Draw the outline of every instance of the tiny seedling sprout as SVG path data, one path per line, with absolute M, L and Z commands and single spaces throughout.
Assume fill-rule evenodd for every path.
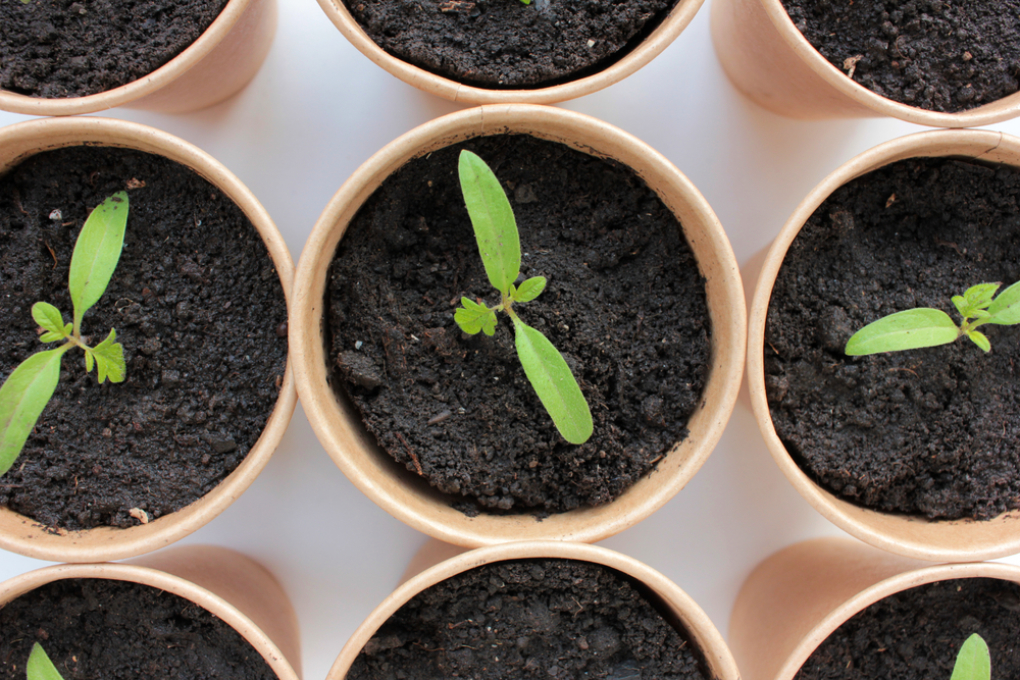
M 27 676 L 27 680 L 63 680 L 63 678 L 40 644 L 37 641 L 33 646 L 26 666 Z
M 991 675 L 990 670 L 991 663 L 989 649 L 983 638 L 975 632 L 962 643 L 956 659 L 950 680 L 990 680 Z
M 122 191 L 108 198 L 89 215 L 76 241 L 69 268 L 69 289 L 73 306 L 73 321 L 65 323 L 59 309 L 45 302 L 36 302 L 31 309 L 32 318 L 44 331 L 38 340 L 45 343 L 64 341 L 57 348 L 36 353 L 17 366 L 0 388 L 0 475 L 6 473 L 17 459 L 38 419 L 52 396 L 59 380 L 61 360 L 64 353 L 75 347 L 84 350 L 86 371 L 91 372 L 96 365 L 100 385 L 108 378 L 116 384 L 124 380 L 126 369 L 122 346 L 116 342 L 116 331 L 112 328 L 107 338 L 92 348 L 81 334 L 81 318 L 103 295 L 117 265 L 122 251 L 129 204 L 127 193 Z
M 474 231 L 481 258 L 490 283 L 501 295 L 501 302 L 491 308 L 463 296 L 462 306 L 455 311 L 455 321 L 464 332 L 473 335 L 480 331 L 491 337 L 495 331 L 498 310 L 507 313 L 514 326 L 516 351 L 526 375 L 563 438 L 574 444 L 581 444 L 588 440 L 594 429 L 589 407 L 575 379 L 562 355 L 542 333 L 524 323 L 513 309 L 514 303 L 526 303 L 541 295 L 548 281 L 543 277 L 531 277 L 515 287 L 515 283 L 520 273 L 521 253 L 518 229 L 510 203 L 496 176 L 484 161 L 471 151 L 462 150 L 459 160 L 459 173 L 461 188 Z
M 845 353 L 851 356 L 857 356 L 929 347 L 951 343 L 965 335 L 986 353 L 992 349 L 987 337 L 976 329 L 984 324 L 1013 325 L 1020 323 L 1020 280 L 995 296 L 1000 283 L 983 283 L 971 287 L 962 295 L 953 296 L 952 301 L 962 317 L 962 324 L 958 327 L 947 313 L 941 310 L 929 308 L 915 308 L 891 314 L 863 327 L 852 336 L 846 344 Z

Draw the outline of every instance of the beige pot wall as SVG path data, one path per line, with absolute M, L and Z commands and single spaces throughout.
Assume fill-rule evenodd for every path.
M 296 403 L 296 391 L 289 362 L 276 405 L 260 437 L 239 467 L 202 499 L 176 512 L 131 528 L 99 527 L 84 531 L 53 531 L 5 507 L 0 507 L 0 548 L 39 559 L 62 562 L 97 562 L 135 556 L 169 545 L 204 525 L 230 505 L 252 482 L 266 464 L 286 430 Z M 273 261 L 289 305 L 292 298 L 293 264 L 287 247 L 269 215 L 249 190 L 229 171 L 206 153 L 176 137 L 143 125 L 108 119 L 80 117 L 33 120 L 0 129 L 0 176 L 26 157 L 45 150 L 84 144 L 131 148 L 163 156 L 188 167 L 217 187 L 238 205 L 259 231 Z
M 802 201 L 782 229 L 764 258 L 753 256 L 742 272 L 748 280 L 757 281 L 750 311 L 748 334 L 747 378 L 751 406 L 769 451 L 784 474 L 802 496 L 824 516 L 851 534 L 879 548 L 910 557 L 934 561 L 967 561 L 996 558 L 1020 551 L 1020 511 L 1010 511 L 988 521 L 929 521 L 919 517 L 885 513 L 863 508 L 842 500 L 814 483 L 793 461 L 776 432 L 769 412 L 764 383 L 764 334 L 769 302 L 777 274 L 790 245 L 803 225 L 820 204 L 835 190 L 852 179 L 904 158 L 948 155 L 972 158 L 1020 167 L 1020 139 L 992 131 L 946 131 L 915 134 L 887 142 L 852 159 L 827 177 Z
M 630 75 L 648 63 L 671 43 L 691 21 L 705 0 L 680 0 L 664 21 L 632 51 L 615 63 L 597 73 L 562 84 L 533 89 L 499 90 L 466 85 L 420 68 L 387 53 L 368 36 L 347 9 L 342 0 L 318 0 L 319 4 L 332 22 L 355 47 L 372 61 L 393 75 L 416 88 L 452 101 L 471 104 L 529 103 L 534 104 L 551 104 L 572 99 L 596 92 Z
M 235 551 L 211 546 L 189 546 L 172 549 L 126 564 L 77 564 L 48 567 L 27 573 L 0 584 L 0 608 L 21 595 L 51 582 L 64 579 L 91 578 L 134 582 L 169 592 L 195 603 L 232 627 L 257 650 L 281 680 L 298 680 L 300 676 L 300 650 L 297 618 L 288 598 L 274 577 L 258 563 Z
M 807 119 L 890 116 L 918 124 L 939 127 L 959 128 L 986 125 L 1020 115 L 1020 92 L 971 110 L 958 113 L 942 113 L 905 105 L 881 96 L 857 83 L 825 59 L 797 29 L 783 7 L 781 0 L 713 0 L 711 12 L 711 31 L 718 58 L 733 84 L 743 93 L 761 106 L 785 116 Z
M 705 461 L 721 435 L 733 407 L 740 381 L 745 338 L 744 301 L 736 265 L 727 237 L 707 202 L 684 176 L 663 157 L 633 137 L 601 121 L 562 109 L 525 105 L 474 108 L 439 118 L 402 136 L 365 162 L 335 195 L 319 219 L 303 251 L 295 283 L 296 296 L 290 319 L 290 343 L 302 404 L 320 441 L 339 467 L 367 496 L 400 520 L 436 538 L 460 545 L 475 546 L 511 540 L 558 539 L 591 542 L 613 535 L 652 513 L 685 485 Z M 654 470 L 611 504 L 553 515 L 540 521 L 530 514 L 468 516 L 450 507 L 450 498 L 437 492 L 382 451 L 367 432 L 351 406 L 338 399 L 327 382 L 322 311 L 328 265 L 352 216 L 384 179 L 410 159 L 467 138 L 500 133 L 523 133 L 563 143 L 590 154 L 613 158 L 634 169 L 678 217 L 705 277 L 712 325 L 712 365 L 701 408 L 690 418 L 688 438 L 673 448 Z
M 121 105 L 167 113 L 179 113 L 197 110 L 222 101 L 242 89 L 255 75 L 268 53 L 276 29 L 277 17 L 277 0 L 230 0 L 222 12 L 199 38 L 176 57 L 146 76 L 114 89 L 88 96 L 54 99 L 31 97 L 0 89 L 0 110 L 43 116 L 56 116 L 98 112 Z
M 737 597 L 731 617 L 729 638 L 734 656 L 745 680 L 792 680 L 803 663 L 828 636 L 850 617 L 885 597 L 915 586 L 949 579 L 986 577 L 1020 582 L 1020 567 L 990 563 L 951 564 L 934 566 L 910 559 L 891 555 L 847 538 L 824 538 L 802 542 L 781 550 L 759 564 L 744 583 Z
M 437 541 L 429 541 L 412 561 L 408 571 L 416 575 L 405 575 L 406 580 L 373 611 L 347 642 L 328 674 L 327 680 L 343 680 L 352 664 L 364 646 L 393 613 L 419 593 L 440 582 L 461 573 L 487 564 L 509 560 L 537 558 L 569 559 L 594 563 L 614 569 L 635 579 L 660 598 L 666 610 L 664 615 L 675 627 L 679 626 L 700 649 L 708 667 L 708 675 L 716 680 L 739 680 L 739 673 L 728 648 L 712 622 L 696 603 L 669 579 L 635 559 L 601 547 L 556 541 L 534 541 L 511 543 L 463 552 L 456 548 Z

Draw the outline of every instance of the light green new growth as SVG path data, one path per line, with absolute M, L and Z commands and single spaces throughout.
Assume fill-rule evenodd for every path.
M 27 674 L 27 680 L 63 680 L 63 678 L 40 644 L 37 641 L 33 646 L 26 666 Z
M 935 346 L 950 343 L 965 335 L 986 353 L 992 348 L 987 337 L 976 329 L 983 324 L 1012 325 L 1020 324 L 1020 280 L 1007 288 L 995 298 L 1000 283 L 985 283 L 972 286 L 962 295 L 953 296 L 952 300 L 963 320 L 959 328 L 945 312 L 930 308 L 918 308 L 898 312 L 882 318 L 857 331 L 847 342 L 845 353 L 851 356 L 857 356 Z
M 102 296 L 116 268 L 122 250 L 129 205 L 127 193 L 122 191 L 108 198 L 90 214 L 79 235 L 72 255 L 69 272 L 69 289 L 73 306 L 73 321 L 65 323 L 61 311 L 46 302 L 35 302 L 31 311 L 33 319 L 45 331 L 38 339 L 46 343 L 64 341 L 59 347 L 34 354 L 16 367 L 0 388 L 0 475 L 6 473 L 17 459 L 38 419 L 54 392 L 59 379 L 61 357 L 76 346 L 84 350 L 86 371 L 91 372 L 96 365 L 100 385 L 108 378 L 111 382 L 118 383 L 124 381 L 126 368 L 121 345 L 116 342 L 116 331 L 112 328 L 107 338 L 94 347 L 89 346 L 81 334 L 81 318 Z
M 950 680 L 990 680 L 990 654 L 987 644 L 980 635 L 974 633 L 963 643 L 958 654 Z
M 474 335 L 481 331 L 490 336 L 495 332 L 498 310 L 508 314 L 514 325 L 516 350 L 526 375 L 563 438 L 574 444 L 581 444 L 588 440 L 594 429 L 589 407 L 575 379 L 561 354 L 541 332 L 523 323 L 513 309 L 513 304 L 534 300 L 546 287 L 545 277 L 533 277 L 522 282 L 518 288 L 514 283 L 520 274 L 521 256 L 519 236 L 515 219 L 506 195 L 491 169 L 474 153 L 465 150 L 460 153 L 459 166 L 460 183 L 485 270 L 492 286 L 501 293 L 501 303 L 491 308 L 464 297 L 454 316 L 456 322 L 466 333 Z

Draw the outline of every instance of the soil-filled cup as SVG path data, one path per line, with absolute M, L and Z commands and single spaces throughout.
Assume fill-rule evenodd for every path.
M 625 3 L 616 3 L 612 11 L 578 12 L 565 19 L 571 22 L 582 16 L 610 22 L 590 29 L 597 34 L 578 41 L 550 37 L 540 26 L 556 9 L 542 0 L 527 6 L 520 3 L 486 11 L 492 16 L 497 11 L 516 17 L 523 23 L 514 31 L 500 34 L 495 40 L 514 40 L 519 43 L 498 56 L 500 70 L 508 63 L 534 67 L 536 58 L 533 49 L 521 45 L 521 41 L 538 40 L 545 47 L 563 48 L 575 43 L 580 45 L 580 56 L 550 58 L 550 67 L 569 63 L 570 75 L 542 79 L 549 84 L 520 85 L 478 82 L 477 72 L 490 70 L 484 64 L 464 67 L 464 75 L 456 73 L 440 74 L 435 69 L 453 67 L 460 58 L 488 54 L 474 41 L 467 43 L 454 38 L 451 44 L 420 47 L 403 47 L 411 57 L 403 58 L 379 45 L 352 14 L 344 0 L 318 0 L 322 9 L 346 38 L 369 59 L 403 81 L 426 92 L 453 101 L 472 104 L 526 103 L 551 104 L 587 95 L 616 83 L 644 66 L 668 46 L 689 25 L 704 0 L 679 0 L 671 9 L 659 10 L 654 28 L 644 27 L 621 48 L 588 64 L 588 57 L 598 55 L 606 33 L 618 31 L 621 26 L 628 26 L 644 13 L 630 11 Z M 420 38 L 424 32 L 433 30 L 432 24 L 422 25 L 435 16 L 461 30 L 470 25 L 458 19 L 461 13 L 473 11 L 473 2 L 446 2 L 421 10 L 423 14 L 412 19 L 401 30 L 410 39 Z M 392 12 L 388 17 L 400 22 L 402 12 Z M 361 4 L 358 12 L 370 13 L 374 9 Z M 618 19 L 604 19 L 614 12 L 618 13 Z M 556 32 L 564 31 L 565 25 L 557 24 Z M 429 60 L 435 60 L 436 67 L 428 67 Z M 578 61 L 588 65 L 578 68 Z
M 248 189 L 215 159 L 182 140 L 143 125 L 101 118 L 53 118 L 16 124 L 0 131 L 0 180 L 5 183 L 7 233 L 2 257 L 20 276 L 0 281 L 7 291 L 0 309 L 13 336 L 4 352 L 5 375 L 35 352 L 52 349 L 38 340 L 30 308 L 42 297 L 69 318 L 68 263 L 88 212 L 116 190 L 125 190 L 130 203 L 119 261 L 104 293 L 81 321 L 82 339 L 94 344 L 113 327 L 127 363 L 124 382 L 99 384 L 95 372 L 86 373 L 81 351 L 69 347 L 60 365 L 60 380 L 20 454 L 3 478 L 6 503 L 0 510 L 0 547 L 39 559 L 70 562 L 93 562 L 136 556 L 168 545 L 206 524 L 239 497 L 268 462 L 290 420 L 297 396 L 288 363 L 285 325 L 293 275 L 289 250 L 268 214 Z M 229 304 L 219 296 L 243 290 L 244 299 Z M 183 481 L 178 490 L 159 497 L 174 478 Z M 66 195 L 71 186 L 79 186 L 82 195 Z M 217 364 L 192 373 L 207 360 Z M 111 481 L 115 492 L 100 488 Z M 173 207 L 182 195 L 184 207 Z M 248 375 L 258 365 L 257 378 Z
M 269 671 L 279 680 L 298 680 L 300 676 L 300 640 L 297 618 L 288 597 L 274 577 L 258 563 L 241 553 L 215 546 L 190 546 L 174 548 L 127 563 L 80 564 L 45 567 L 0 583 L 0 608 L 12 612 L 16 600 L 68 584 L 58 597 L 43 593 L 36 602 L 17 603 L 40 620 L 15 623 L 36 627 L 29 636 L 6 636 L 8 669 L 14 667 L 22 677 L 33 642 L 41 644 L 59 670 L 74 671 L 65 663 L 101 676 L 105 656 L 111 653 L 109 649 L 96 650 L 89 641 L 77 642 L 84 637 L 108 634 L 120 638 L 119 651 L 132 656 L 114 660 L 120 667 L 171 668 L 190 663 L 195 671 L 219 672 L 244 658 L 248 670 L 270 678 Z M 201 652 L 196 652 L 195 633 L 202 630 L 203 642 L 197 647 L 214 655 L 203 670 Z M 136 631 L 122 628 L 134 624 L 140 632 L 148 622 L 150 634 L 139 642 L 133 639 Z M 125 602 L 154 603 L 152 610 L 125 610 Z M 144 649 L 158 648 L 163 657 L 146 664 Z M 252 648 L 261 659 L 261 664 L 247 659 Z M 54 610 L 66 605 L 69 611 L 54 611 L 51 618 L 45 610 L 47 605 Z M 166 638 L 153 640 L 152 632 L 157 631 Z M 232 651 L 215 647 L 219 643 L 229 645 Z M 107 592 L 112 599 L 104 603 Z
M 674 642 L 655 629 L 665 623 L 684 639 L 681 648 L 693 649 L 694 664 L 703 676 L 724 680 L 735 680 L 740 676 L 724 640 L 701 608 L 670 579 L 633 558 L 596 546 L 554 541 L 522 541 L 467 551 L 434 540 L 427 543 L 409 565 L 404 582 L 371 613 L 345 645 L 328 674 L 329 680 L 344 680 L 366 647 L 384 652 L 395 643 L 384 627 L 401 609 L 437 589 L 478 574 L 483 584 L 500 584 L 479 604 L 502 602 L 501 609 L 489 609 L 474 622 L 460 620 L 461 625 L 484 625 L 496 657 L 493 662 L 520 668 L 528 664 L 556 663 L 542 657 L 543 652 L 561 646 L 571 648 L 570 659 L 560 663 L 572 664 L 589 652 L 595 664 L 615 663 L 630 674 L 641 673 L 643 660 L 656 655 L 651 649 L 628 649 L 633 641 L 618 627 L 627 614 L 606 614 L 619 604 L 613 598 L 629 592 L 637 596 L 620 608 L 637 613 L 646 632 L 672 651 Z M 574 563 L 592 572 L 581 587 L 597 602 L 586 601 L 592 609 L 582 614 L 561 579 L 552 577 L 554 570 Z M 409 630 L 415 617 L 412 613 L 401 622 L 401 642 L 415 657 L 436 659 L 436 649 L 417 644 Z M 477 661 L 463 656 L 463 650 L 450 650 L 449 660 L 436 660 L 439 669 Z M 500 627 L 519 625 L 526 622 L 519 630 L 529 631 L 504 643 L 497 640 Z M 574 622 L 589 631 L 562 641 L 572 612 Z M 496 574 L 501 567 L 523 570 L 519 581 L 511 572 Z M 466 599 L 458 601 L 458 613 L 467 616 Z M 560 612 L 563 600 L 574 605 L 570 613 Z M 479 651 L 476 658 L 481 664 L 487 653 Z M 414 659 L 407 663 L 426 672 Z M 436 628 L 432 620 L 422 629 Z M 597 595 L 592 590 L 599 579 L 599 590 Z M 559 585 L 542 588 L 545 581 Z M 450 632 L 444 621 L 440 629 Z M 654 627 L 651 619 L 662 618 Z M 482 585 L 482 592 L 493 586 Z M 472 591 L 469 585 L 462 592 Z
M 743 275 L 757 281 L 750 309 L 747 372 L 751 406 L 771 455 L 797 491 L 828 519 L 868 544 L 906 556 L 934 561 L 967 561 L 998 557 L 1020 551 L 1020 511 L 1008 509 L 1008 498 L 982 506 L 977 493 L 970 515 L 952 520 L 950 506 L 937 506 L 941 495 L 961 489 L 986 465 L 966 462 L 988 454 L 983 444 L 927 433 L 949 425 L 949 416 L 962 408 L 973 421 L 984 409 L 958 404 L 999 392 L 993 384 L 965 393 L 969 380 L 946 383 L 948 406 L 933 395 L 928 370 L 943 371 L 961 361 L 974 373 L 996 380 L 999 371 L 982 362 L 1011 360 L 1015 327 L 988 325 L 995 346 L 986 354 L 966 338 L 941 346 L 860 357 L 846 356 L 845 344 L 856 330 L 886 314 L 914 307 L 937 307 L 957 316 L 949 298 L 965 291 L 935 289 L 935 271 L 961 271 L 960 276 L 989 276 L 983 265 L 995 266 L 982 251 L 1001 234 L 1008 243 L 1009 218 L 983 219 L 975 209 L 956 213 L 957 200 L 970 201 L 972 186 L 990 186 L 996 177 L 1011 183 L 1020 164 L 1020 140 L 992 131 L 939 131 L 911 135 L 882 144 L 852 159 L 823 180 L 798 206 L 764 256 L 756 256 L 744 267 Z M 833 438 L 842 433 L 854 437 L 854 451 L 867 451 L 867 472 L 840 475 L 845 463 L 830 464 L 810 476 L 801 463 L 814 454 L 823 462 L 835 460 Z M 811 333 L 795 332 L 800 351 L 791 349 L 794 335 L 777 324 L 793 318 L 788 305 L 803 305 L 800 318 L 816 315 Z M 791 268 L 791 253 L 806 248 L 809 259 L 827 269 L 824 281 Z M 868 500 L 872 489 L 892 488 L 893 500 L 904 497 L 914 504 L 897 511 L 888 509 L 888 499 Z M 916 198 L 914 187 L 932 186 L 936 180 L 950 183 L 936 199 Z M 901 257 L 893 248 L 918 243 L 936 253 Z M 814 425 L 807 414 L 821 409 L 836 414 L 827 425 Z M 793 384 L 812 385 L 821 380 L 810 398 L 798 398 Z M 898 378 L 905 382 L 869 389 L 871 372 L 881 381 Z M 821 373 L 807 367 L 806 353 L 823 357 Z M 996 419 L 995 439 L 1010 448 L 1009 436 Z M 781 438 L 775 418 L 788 412 L 793 415 Z M 1008 264 L 1001 281 L 1003 290 L 1013 281 Z M 963 460 L 961 472 L 950 473 L 949 460 Z M 1002 206 L 997 198 L 977 198 L 981 204 Z M 807 288 L 813 289 L 820 302 L 807 302 Z M 981 237 L 973 223 L 990 223 Z M 964 455 L 973 447 L 982 456 L 968 459 Z M 780 283 L 787 302 L 776 303 Z M 921 414 L 907 421 L 908 408 Z M 936 439 L 946 450 L 931 448 Z M 983 426 L 974 424 L 976 438 Z M 1008 402 L 1006 395 L 992 399 Z
M 17 113 L 44 116 L 59 116 L 97 112 L 119 106 L 173 113 L 190 112 L 216 104 L 239 92 L 256 74 L 269 51 L 277 25 L 277 0 L 229 0 L 205 31 L 179 53 L 146 75 L 108 90 L 76 96 L 56 97 L 33 96 L 13 89 L 0 89 L 0 109 Z M 62 68 L 68 73 L 80 73 L 81 67 L 75 63 Z M 35 6 L 27 4 L 17 6 L 26 15 Z M 147 28 L 139 31 L 147 35 L 152 32 Z M 87 61 L 86 57 L 74 57 L 80 61 Z
M 551 108 L 523 104 L 471 109 L 437 119 L 397 139 L 365 163 L 344 185 L 323 212 L 304 249 L 296 281 L 298 296 L 291 316 L 290 331 L 300 395 L 315 432 L 334 461 L 358 487 L 384 509 L 415 528 L 447 542 L 474 546 L 518 539 L 553 539 L 595 541 L 620 531 L 650 514 L 683 487 L 707 458 L 725 426 L 736 398 L 745 328 L 743 297 L 729 242 L 707 203 L 687 179 L 659 154 L 626 133 L 587 116 Z M 418 315 L 428 327 L 386 331 L 383 337 L 346 337 L 338 350 L 327 326 L 339 313 L 326 302 L 327 286 L 340 285 L 367 291 L 377 288 L 367 277 L 374 264 L 363 264 L 352 275 L 340 276 L 329 271 L 347 228 L 385 180 L 416 158 L 431 164 L 435 153 L 452 155 L 433 178 L 420 181 L 421 192 L 446 192 L 447 198 L 428 199 L 424 203 L 449 205 L 460 212 L 428 224 L 414 215 L 403 222 L 372 218 L 371 224 L 384 224 L 383 239 L 414 258 L 432 251 L 463 252 L 457 259 L 480 264 L 457 181 L 456 144 L 500 144 L 517 140 L 522 144 L 549 146 L 553 156 L 575 156 L 588 166 L 628 168 L 635 176 L 611 185 L 619 189 L 625 184 L 640 188 L 647 209 L 668 219 L 667 239 L 676 240 L 679 220 L 691 254 L 687 274 L 700 270 L 696 284 L 705 294 L 712 339 L 705 335 L 705 387 L 692 405 L 686 436 L 668 440 L 655 467 L 611 502 L 559 511 L 539 519 L 531 509 L 467 514 L 455 505 L 466 498 L 458 487 L 441 494 L 422 479 L 448 444 L 434 449 L 440 453 L 423 455 L 416 440 L 461 437 L 463 427 L 490 421 L 494 439 L 484 445 L 473 439 L 465 445 L 470 452 L 474 442 L 491 461 L 503 446 L 516 445 L 523 469 L 509 472 L 509 486 L 529 473 L 581 455 L 579 447 L 562 452 L 567 442 L 558 436 L 527 383 L 508 371 L 519 370 L 511 339 L 502 351 L 511 363 L 502 360 L 483 383 L 504 390 L 522 384 L 521 393 L 489 416 L 487 410 L 506 396 L 452 397 L 433 402 L 427 393 L 425 407 L 411 411 L 412 428 L 394 436 L 389 430 L 370 435 L 346 395 L 338 397 L 333 382 L 351 377 L 374 399 L 381 384 L 368 355 L 374 351 L 378 361 L 401 367 L 413 362 L 400 358 L 417 346 L 426 350 L 422 360 L 437 361 L 434 372 L 445 376 L 453 359 L 488 355 L 486 336 L 462 336 L 453 321 L 454 307 L 448 305 L 450 295 L 470 284 L 443 263 L 398 265 L 402 272 L 411 270 L 445 278 L 408 299 L 424 299 L 436 308 Z M 519 183 L 510 201 L 522 215 L 544 190 L 566 204 L 574 200 L 540 185 L 542 173 L 573 179 L 572 171 L 548 170 L 545 155 L 538 164 L 507 160 L 507 166 L 537 168 L 534 184 Z M 500 430 L 501 414 L 515 413 L 528 398 L 534 400 L 538 413 L 512 417 L 543 431 L 517 441 Z M 640 252 L 672 260 L 663 244 L 635 243 L 624 252 L 625 259 Z M 525 268 L 556 246 L 527 246 L 525 226 L 520 227 Z M 416 238 L 438 238 L 442 227 L 444 234 L 458 233 L 457 242 L 448 247 L 413 246 Z M 637 400 L 648 408 L 642 412 L 658 418 L 666 410 L 654 395 Z M 625 332 L 640 333 L 654 312 L 646 310 Z M 545 325 L 546 333 L 567 332 L 581 322 L 565 323 L 561 321 Z M 643 264 L 631 292 L 649 288 L 647 267 Z M 654 337 L 656 351 L 666 352 L 674 337 L 668 333 Z M 598 469 L 605 457 L 596 447 L 582 455 Z M 550 279 L 549 299 L 566 300 L 571 291 L 554 292 L 560 282 Z M 605 264 L 605 258 L 592 252 L 583 273 Z M 491 343 L 510 339 L 505 318 Z M 620 219 L 632 226 L 645 214 L 626 211 Z M 550 238 L 560 239 L 568 228 L 549 226 Z M 388 454 L 376 443 L 389 436 L 395 444 Z M 620 374 L 620 390 L 641 379 Z M 551 218 L 534 217 L 530 228 L 533 233 Z M 343 377 L 335 374 L 338 357 L 348 366 Z M 593 407 L 596 420 L 616 413 Z M 429 368 L 422 380 L 439 383 Z M 389 257 L 377 266 L 386 270 L 394 259 Z M 449 379 L 459 387 L 462 370 Z M 595 359 L 581 356 L 577 361 L 591 364 Z M 647 386 L 658 391 L 662 378 Z M 609 166 L 591 157 L 614 161 Z M 601 297 L 593 290 L 592 306 Z M 365 313 L 357 319 L 379 316 Z M 339 324 L 342 332 L 352 324 Z
M 818 649 L 822 657 L 830 653 L 819 649 L 828 638 L 843 640 L 837 664 L 849 672 L 861 673 L 862 660 L 847 664 L 862 639 L 869 643 L 871 659 L 889 656 L 878 663 L 927 665 L 946 668 L 931 673 L 949 675 L 959 645 L 976 629 L 990 640 L 993 674 L 998 659 L 988 628 L 993 625 L 990 611 L 984 622 L 962 616 L 948 623 L 951 630 L 939 629 L 937 641 L 923 640 L 927 624 L 941 619 L 940 612 L 913 611 L 905 598 L 893 604 L 890 600 L 924 592 L 929 585 L 963 594 L 963 596 L 927 591 L 927 596 L 944 602 L 946 610 L 962 604 L 953 599 L 972 599 L 962 605 L 962 609 L 987 606 L 986 596 L 969 593 L 957 579 L 966 579 L 970 587 L 979 588 L 978 581 L 999 581 L 1006 590 L 1015 590 L 1020 582 L 1020 570 L 1016 566 L 992 563 L 932 564 L 892 555 L 847 538 L 831 537 L 806 541 L 784 548 L 761 562 L 743 584 L 735 602 L 730 621 L 729 641 L 743 677 L 749 680 L 792 680 Z M 864 616 L 887 616 L 893 609 L 910 620 L 899 633 L 876 632 L 877 637 L 868 637 Z M 936 661 L 923 658 L 933 646 L 941 657 Z M 875 604 L 889 604 L 888 610 L 865 612 Z M 853 633 L 839 628 L 852 619 Z M 1005 618 L 1015 618 L 1015 611 L 1002 610 Z M 934 600 L 919 600 L 928 604 Z
M 763 107 L 785 116 L 807 119 L 890 116 L 918 124 L 939 127 L 959 128 L 980 126 L 1012 118 L 1020 114 L 1020 92 L 1015 92 L 973 108 L 950 112 L 927 109 L 893 100 L 867 88 L 853 79 L 854 66 L 864 54 L 849 55 L 841 70 L 827 60 L 808 40 L 791 19 L 781 0 L 720 0 L 712 5 L 712 32 L 714 45 L 722 66 L 737 89 Z M 876 42 L 893 44 L 894 39 L 884 33 L 873 38 Z M 979 61 L 970 62 L 964 53 L 965 68 L 970 68 Z M 908 70 L 909 58 L 904 57 L 900 66 Z

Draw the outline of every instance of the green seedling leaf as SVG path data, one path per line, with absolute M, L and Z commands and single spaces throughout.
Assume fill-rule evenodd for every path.
M 462 330 L 472 336 L 480 331 L 484 331 L 487 336 L 493 336 L 497 321 L 495 311 L 465 297 L 461 297 L 463 307 L 456 310 L 454 316 L 455 321 Z
M 884 352 L 899 351 L 934 346 L 951 343 L 959 337 L 960 330 L 948 315 L 940 310 L 925 308 L 920 308 L 897 312 L 869 324 L 855 333 L 846 344 L 845 353 L 850 356 L 860 356 Z
M 571 444 L 582 444 L 593 434 L 593 422 L 588 405 L 564 358 L 549 340 L 540 332 L 513 317 L 514 321 L 516 349 L 525 373 L 562 436 Z
M 499 181 L 485 162 L 475 154 L 462 149 L 459 160 L 459 177 L 464 200 L 471 220 L 482 261 L 491 285 L 506 297 L 510 286 L 518 277 L 521 261 L 520 242 L 512 209 Z
M 522 302 L 528 302 L 533 300 L 539 296 L 545 289 L 547 281 L 545 277 L 533 277 L 522 282 L 520 286 L 511 296 L 515 301 Z
M 48 331 L 57 335 L 59 340 L 70 335 L 64 323 L 61 312 L 57 308 L 50 304 L 45 302 L 37 302 L 32 306 L 31 313 L 34 320 L 40 327 Z
M 991 302 L 995 293 L 1001 285 L 1000 283 L 985 283 L 972 286 L 965 291 L 964 296 L 968 303 L 972 311 L 987 308 Z M 966 316 L 973 316 L 971 314 Z
M 957 656 L 950 680 L 990 680 L 990 654 L 987 644 L 980 635 L 974 633 L 963 643 Z
M 16 460 L 43 410 L 54 392 L 59 379 L 61 357 L 72 345 L 65 345 L 56 349 L 40 352 L 31 356 L 19 365 L 8 377 L 0 389 L 0 475 L 6 473 Z
M 1004 325 L 1012 325 L 1020 323 L 1020 280 L 1007 288 L 995 298 L 987 309 L 991 317 L 988 322 L 993 324 Z
M 37 641 L 33 646 L 27 664 L 27 680 L 63 680 L 63 678 L 40 644 Z
M 92 348 L 84 348 L 86 371 L 91 373 L 93 369 L 95 360 L 94 353 Z
M 991 344 L 987 337 L 979 331 L 974 330 L 970 330 L 965 333 L 979 348 L 986 352 L 991 352 Z
M 128 196 L 125 191 L 121 191 L 108 198 L 90 213 L 78 237 L 71 259 L 69 275 L 69 288 L 74 308 L 74 329 L 78 331 L 83 314 L 98 301 L 104 292 L 117 265 L 122 251 L 129 206 Z
M 123 346 L 116 342 L 116 329 L 111 329 L 109 336 L 93 349 L 98 372 L 98 380 L 101 385 L 108 377 L 112 383 L 119 383 L 124 381 L 126 370 L 126 366 L 123 354 Z

